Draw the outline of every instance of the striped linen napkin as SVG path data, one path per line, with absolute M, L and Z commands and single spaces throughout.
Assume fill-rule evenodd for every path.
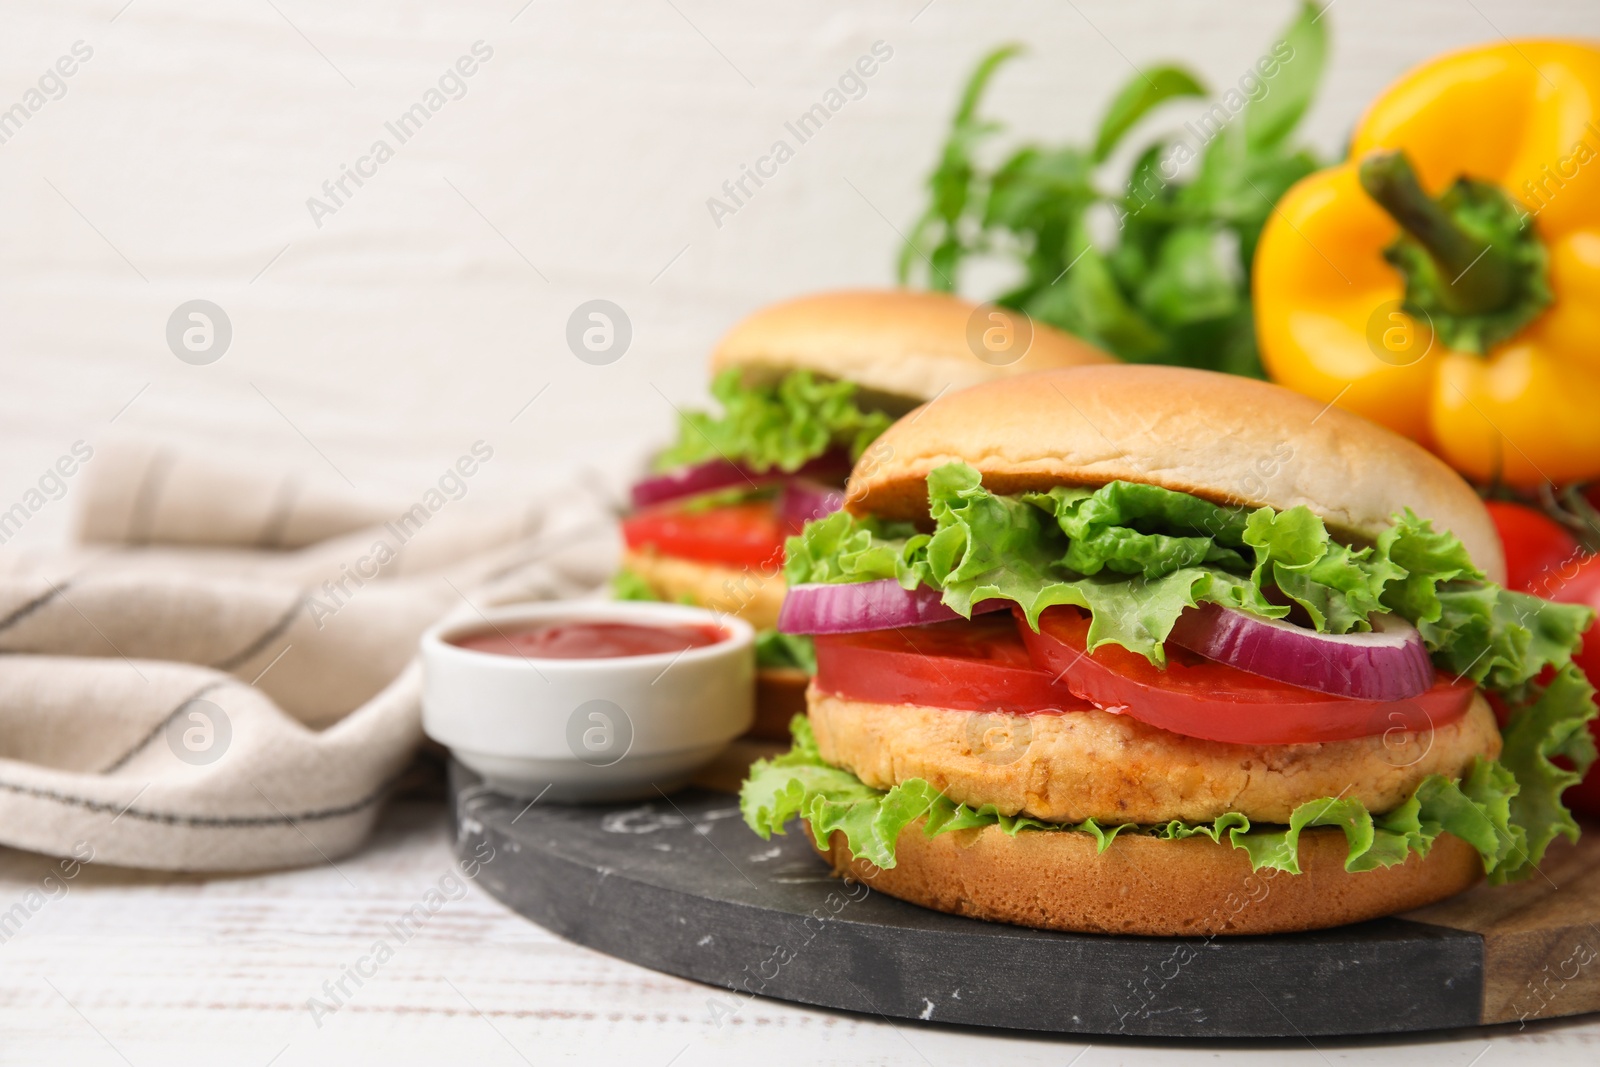
M 618 549 L 609 507 L 581 486 L 531 502 L 466 500 L 470 453 L 411 504 L 386 508 L 290 472 L 247 469 L 149 444 L 102 446 L 86 469 L 77 545 L 61 552 L 0 551 L 0 844 L 125 866 L 180 870 L 244 870 L 312 864 L 350 853 L 367 837 L 390 785 L 409 763 L 421 739 L 416 641 L 424 628 L 453 611 L 469 617 L 490 604 L 581 596 L 593 592 L 614 568 Z

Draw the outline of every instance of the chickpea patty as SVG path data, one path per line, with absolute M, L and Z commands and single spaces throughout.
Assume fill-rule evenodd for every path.
M 1229 811 L 1239 811 L 1256 822 L 1283 823 L 1300 803 L 1323 797 L 1357 798 L 1376 814 L 1398 806 L 1428 774 L 1463 775 L 1475 756 L 1497 757 L 1502 744 L 1491 709 L 1479 693 L 1461 719 L 1430 731 L 1315 744 L 1255 746 L 1192 739 L 1153 727 L 1127 716 L 1097 710 L 1059 714 L 1003 715 L 852 701 L 819 692 L 814 684 L 807 693 L 809 717 L 823 758 L 880 790 L 912 778 L 924 778 L 950 798 L 974 806 L 993 803 L 1000 811 L 1055 822 L 1160 823 L 1172 820 L 1209 821 Z

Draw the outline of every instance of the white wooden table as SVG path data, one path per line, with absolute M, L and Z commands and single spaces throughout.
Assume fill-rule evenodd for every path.
M 623 1063 L 657 1067 L 715 1064 L 768 1067 L 780 1064 L 1077 1065 L 1083 1067 L 1154 1063 L 1454 1064 L 1487 1067 L 1536 1058 L 1547 1067 L 1600 1061 L 1600 1017 L 1497 1030 L 1436 1034 L 1392 1043 L 1333 1041 L 1197 1045 L 1104 1039 L 1072 1040 L 900 1023 L 761 1000 L 718 1027 L 707 1012 L 711 988 L 639 968 L 566 943 L 504 908 L 475 885 L 454 882 L 443 807 L 417 800 L 392 805 L 369 847 L 334 866 L 238 877 L 202 878 L 85 867 L 70 882 L 46 881 L 57 863 L 41 856 L 0 849 L 0 917 L 20 902 L 27 917 L 0 924 L 0 1063 L 176 1065 L 419 1064 Z M 315 1019 L 307 1000 L 333 1001 L 327 992 L 382 939 L 397 942 L 387 926 L 442 886 L 447 901 L 383 964 L 364 965 L 371 977 L 344 979 L 343 1005 Z

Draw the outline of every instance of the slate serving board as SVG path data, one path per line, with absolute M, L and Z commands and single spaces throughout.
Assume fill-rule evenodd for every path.
M 457 851 L 464 861 L 479 860 L 478 883 L 515 910 L 569 940 L 647 967 L 707 983 L 707 1019 L 731 1018 L 758 995 L 894 1018 L 1075 1033 L 1198 1038 L 1284 1037 L 1402 1032 L 1569 1015 L 1600 1009 L 1600 833 L 1587 834 L 1585 848 L 1553 848 L 1542 878 L 1513 887 L 1483 888 L 1411 915 L 1319 932 L 1238 938 L 1146 938 L 1064 934 L 986 923 L 929 911 L 835 879 L 798 831 L 764 843 L 742 825 L 733 796 L 696 788 L 642 803 L 583 808 L 509 798 L 486 788 L 474 773 L 451 761 L 450 788 Z

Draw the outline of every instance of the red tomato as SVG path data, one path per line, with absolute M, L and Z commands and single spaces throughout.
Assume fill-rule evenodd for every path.
M 782 564 L 784 540 L 789 531 L 776 515 L 772 501 L 765 500 L 696 510 L 675 502 L 643 510 L 623 519 L 622 526 L 624 540 L 630 549 L 653 548 L 664 555 L 732 566 L 777 566 Z
M 1575 564 L 1568 565 L 1558 572 L 1565 580 L 1549 595 L 1549 599 L 1561 602 L 1583 604 L 1600 611 L 1600 556 L 1590 556 Z M 1575 810 L 1600 819 L 1600 762 L 1582 782 L 1568 789 L 1563 795 L 1564 801 Z M 1592 684 L 1600 688 L 1600 621 L 1585 633 L 1581 650 L 1573 660 L 1584 672 Z M 1600 745 L 1600 721 L 1590 721 L 1590 731 Z
M 1504 548 L 1507 568 L 1506 588 L 1547 597 L 1555 582 L 1547 576 L 1578 555 L 1578 542 L 1562 525 L 1536 509 L 1516 503 L 1490 500 L 1486 503 Z
M 1583 604 L 1600 612 L 1600 556 L 1587 556 L 1556 571 L 1560 583 L 1547 598 L 1557 602 Z M 1600 676 L 1600 621 L 1585 634 L 1582 648 L 1573 659 L 1593 681 Z
M 1101 707 L 1117 710 L 1153 726 L 1187 736 L 1216 741 L 1260 745 L 1326 742 L 1442 726 L 1463 716 L 1475 689 L 1470 682 L 1454 683 L 1441 677 L 1429 691 L 1408 701 L 1382 702 L 1339 697 L 1292 686 L 1206 659 L 1175 646 L 1167 647 L 1167 668 L 1154 667 L 1143 656 L 1115 645 L 1103 645 L 1092 654 L 1084 653 L 1090 617 L 1074 607 L 1056 607 L 1043 612 L 1038 634 L 1019 621 L 1021 635 L 1036 664 L 1061 674 L 1069 690 Z
M 966 711 L 1022 713 L 1088 710 L 1089 706 L 1056 682 L 1054 673 L 1035 667 L 1008 613 L 907 628 L 815 636 L 818 689 L 847 699 L 886 704 L 910 704 Z

